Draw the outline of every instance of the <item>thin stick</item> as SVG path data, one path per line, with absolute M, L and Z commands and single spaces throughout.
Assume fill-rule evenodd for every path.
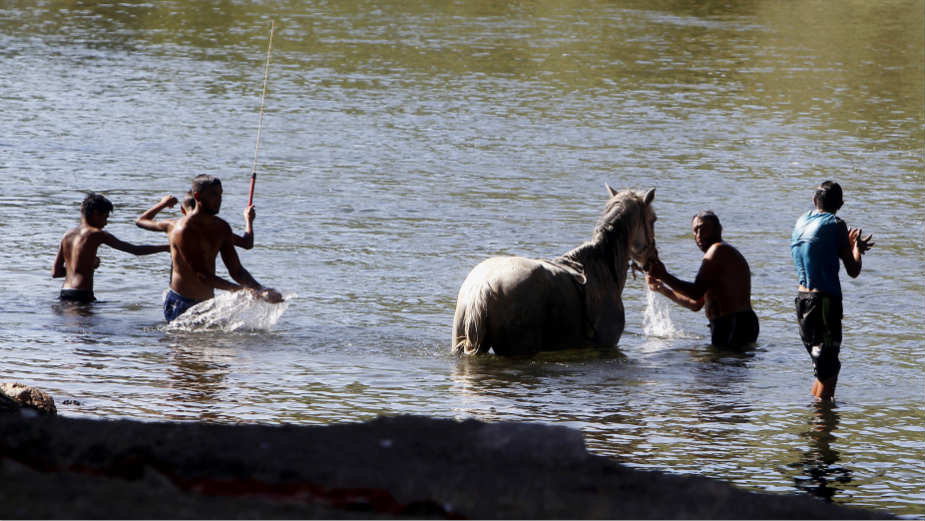
M 272 41 L 274 29 L 274 23 L 271 19 L 271 24 L 268 42 L 268 47 L 265 68 L 265 73 L 259 113 L 258 127 L 253 164 L 252 168 L 248 206 L 252 206 L 256 177 L 256 172 L 259 149 L 261 132 L 262 132 L 262 123 L 264 111 L 264 103 L 267 87 L 272 46 Z

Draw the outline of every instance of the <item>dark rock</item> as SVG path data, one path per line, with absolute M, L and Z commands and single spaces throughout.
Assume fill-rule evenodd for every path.
M 196 423 L 148 423 L 2 415 L 0 425 L 0 518 L 480 518 L 584 518 L 683 519 L 698 518 L 779 519 L 890 518 L 888 513 L 841 507 L 804 495 L 779 495 L 749 492 L 712 479 L 632 469 L 585 451 L 580 433 L 566 428 L 542 425 L 442 420 L 419 417 L 385 417 L 367 423 L 326 426 L 219 425 Z

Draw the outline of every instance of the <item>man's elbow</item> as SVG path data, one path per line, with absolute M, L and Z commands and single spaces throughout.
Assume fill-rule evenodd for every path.
M 145 230 L 150 231 L 160 231 L 156 223 L 150 220 L 140 218 L 135 221 L 136 226 Z

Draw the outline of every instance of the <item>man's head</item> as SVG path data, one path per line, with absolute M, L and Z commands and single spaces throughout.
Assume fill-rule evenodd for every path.
M 815 191 L 813 200 L 816 209 L 834 214 L 840 209 L 843 204 L 843 194 L 842 189 L 838 183 L 828 180 L 820 185 Z
M 191 191 L 197 205 L 203 211 L 212 215 L 218 215 L 221 206 L 223 189 L 220 180 L 213 176 L 203 174 L 198 176 L 193 179 Z
M 91 192 L 86 196 L 81 205 L 81 213 L 82 217 L 87 223 L 100 228 L 105 226 L 109 215 L 113 209 L 112 203 L 103 195 Z
M 697 213 L 692 219 L 691 224 L 695 242 L 702 251 L 706 252 L 711 245 L 722 241 L 722 227 L 718 217 L 711 209 Z
M 188 191 L 185 195 L 182 201 L 181 206 L 181 212 L 185 215 L 192 212 L 195 208 L 196 204 L 196 201 L 193 195 L 192 191 Z

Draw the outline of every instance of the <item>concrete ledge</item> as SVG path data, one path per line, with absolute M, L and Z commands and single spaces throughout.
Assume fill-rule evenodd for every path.
M 586 452 L 581 434 L 568 428 L 531 424 L 466 422 L 418 417 L 384 417 L 367 423 L 324 426 L 277 426 L 84 420 L 42 416 L 27 418 L 15 413 L 0 415 L 0 518 L 410 518 L 440 518 L 779 519 L 890 518 L 887 513 L 839 507 L 808 496 L 751 493 L 712 479 L 681 476 L 632 469 Z

